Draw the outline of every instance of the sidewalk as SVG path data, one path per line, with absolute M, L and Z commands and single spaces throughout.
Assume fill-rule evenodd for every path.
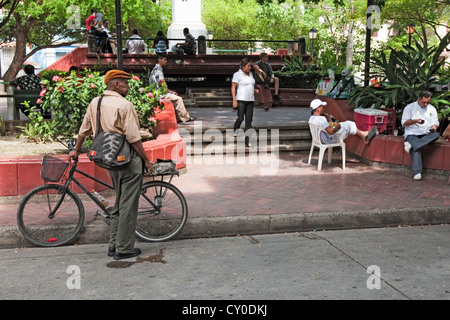
M 422 181 L 413 181 L 409 167 L 403 170 L 385 169 L 363 164 L 354 158 L 348 157 L 345 172 L 341 167 L 341 158 L 339 154 L 334 155 L 331 166 L 324 160 L 322 171 L 317 171 L 317 148 L 311 165 L 307 165 L 308 153 L 300 153 L 293 155 L 270 155 L 253 158 L 246 156 L 236 156 L 230 160 L 220 157 L 188 158 L 186 173 L 172 181 L 185 195 L 189 208 L 189 219 L 181 235 L 183 238 L 315 230 L 375 227 L 446 223 L 450 222 L 450 187 L 447 173 L 424 174 Z M 16 227 L 16 204 L 0 199 L 0 247 L 30 245 L 22 239 Z M 267 112 L 257 108 L 254 117 L 254 126 L 271 125 L 278 123 L 285 125 L 307 120 L 309 116 L 309 110 L 294 108 L 275 108 Z M 189 110 L 205 127 L 224 126 L 231 127 L 236 116 L 229 108 L 207 109 L 198 108 Z M 108 238 L 107 225 L 100 221 L 88 222 L 79 243 L 106 242 Z M 93 216 L 92 206 L 86 206 L 86 220 L 91 221 Z

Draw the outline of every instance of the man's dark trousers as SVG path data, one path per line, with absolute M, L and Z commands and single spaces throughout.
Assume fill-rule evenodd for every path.
M 411 153 L 412 161 L 413 162 L 412 167 L 414 175 L 419 174 L 417 173 L 422 173 L 422 158 L 421 149 L 422 147 L 439 139 L 439 134 L 436 132 L 423 135 L 409 135 L 405 138 L 412 146 L 410 153 Z

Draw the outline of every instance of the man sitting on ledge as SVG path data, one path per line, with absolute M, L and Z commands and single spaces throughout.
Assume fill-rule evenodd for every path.
M 163 86 L 166 88 L 165 95 L 162 97 L 169 100 L 173 103 L 178 123 L 184 123 L 194 121 L 196 120 L 196 117 L 192 117 L 186 109 L 182 98 L 175 92 L 168 89 L 165 80 L 163 71 L 163 67 L 167 64 L 167 59 L 165 55 L 161 54 L 157 54 L 157 62 L 150 75 L 149 84 L 152 85 L 156 83 L 157 88 Z
M 326 132 L 321 132 L 321 139 L 322 143 L 326 144 L 330 144 L 337 143 L 339 138 L 334 134 L 338 132 L 342 134 L 344 140 L 350 135 L 355 135 L 366 143 L 370 143 L 371 139 L 377 134 L 377 129 L 375 125 L 368 131 L 362 131 L 357 128 L 355 122 L 351 121 L 347 121 L 336 123 L 334 127 L 330 126 L 327 119 L 324 115 L 324 107 L 327 103 L 322 101 L 319 99 L 314 99 L 310 104 L 312 116 L 310 117 L 309 122 L 316 124 L 325 129 Z
M 422 147 L 439 139 L 439 134 L 436 132 L 439 126 L 439 122 L 436 109 L 430 103 L 431 97 L 431 93 L 427 91 L 420 92 L 417 101 L 407 105 L 403 111 L 401 123 L 405 128 L 404 138 L 405 136 L 404 148 L 406 152 L 411 154 L 412 160 L 412 167 L 414 175 L 413 180 L 422 180 L 422 160 L 421 149 Z

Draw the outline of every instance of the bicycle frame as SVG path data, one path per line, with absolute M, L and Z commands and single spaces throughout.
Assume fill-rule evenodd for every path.
M 67 179 L 63 186 L 61 199 L 58 202 L 55 207 L 49 214 L 49 219 L 52 219 L 62 203 L 69 187 L 70 184 L 73 180 L 77 185 L 84 193 L 88 195 L 90 199 L 94 201 L 97 205 L 103 212 L 97 214 L 107 218 L 109 216 L 109 212 L 102 202 L 100 201 L 90 192 L 72 175 L 76 172 L 110 189 L 114 189 L 114 187 L 105 182 L 90 175 L 78 169 L 77 170 L 78 157 L 76 157 L 73 162 Z M 161 180 L 163 180 L 164 176 L 170 175 L 169 183 L 171 183 L 174 175 L 179 175 L 178 171 L 174 171 L 166 173 L 157 175 L 157 176 L 161 176 Z M 154 210 L 159 211 L 161 205 L 156 204 L 150 199 L 144 195 L 142 196 L 153 206 Z M 137 214 L 142 214 L 151 213 L 151 209 L 149 212 L 141 212 Z
M 78 158 L 76 158 L 72 165 L 67 179 L 63 186 L 62 195 L 61 199 L 58 202 L 53 210 L 49 214 L 49 218 L 52 219 L 55 213 L 59 208 L 64 199 L 65 194 L 66 194 L 70 184 L 73 180 L 84 193 L 88 195 L 90 199 L 94 201 L 102 210 L 105 216 L 109 215 L 107 208 L 90 192 L 72 175 L 76 172 L 109 188 L 110 189 L 114 189 L 114 187 L 101 180 L 98 179 L 78 169 L 77 168 Z

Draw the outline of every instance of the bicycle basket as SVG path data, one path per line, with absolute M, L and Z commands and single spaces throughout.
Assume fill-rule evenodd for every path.
M 69 163 L 65 161 L 55 157 L 49 156 L 44 156 L 42 160 L 42 163 L 43 167 L 41 172 L 41 176 L 45 181 L 58 182 L 61 178 L 65 171 Z

